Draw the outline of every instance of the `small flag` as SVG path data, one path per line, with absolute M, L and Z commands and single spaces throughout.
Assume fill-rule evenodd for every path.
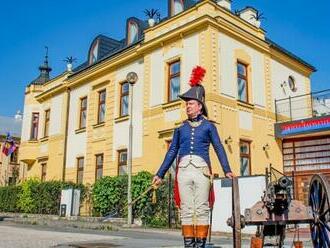
M 2 148 L 2 153 L 6 156 L 10 156 L 17 148 L 18 147 L 14 140 L 10 135 L 9 133 L 8 133 L 5 141 Z

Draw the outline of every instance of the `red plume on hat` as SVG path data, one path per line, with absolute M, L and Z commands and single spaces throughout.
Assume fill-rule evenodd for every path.
M 190 84 L 191 88 L 186 92 L 178 96 L 185 101 L 193 100 L 197 100 L 198 102 L 202 104 L 202 114 L 206 116 L 208 116 L 207 109 L 205 102 L 205 90 L 203 86 L 201 83 L 205 75 L 206 71 L 203 67 L 199 66 L 197 66 L 193 68 L 190 80 Z
M 193 68 L 190 80 L 190 83 L 189 83 L 191 87 L 199 85 L 203 79 L 205 75 L 206 71 L 203 67 L 199 66 L 195 66 L 197 67 Z

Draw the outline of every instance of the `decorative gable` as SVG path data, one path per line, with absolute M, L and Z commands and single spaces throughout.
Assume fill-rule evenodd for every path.
M 196 1 L 192 0 L 168 0 L 168 13 L 169 17 L 176 15 L 182 12 L 195 4 Z
M 88 55 L 88 64 L 92 64 L 96 62 L 115 51 L 119 49 L 123 46 L 123 43 L 117 40 L 108 37 L 103 35 L 98 35 L 93 41 L 90 47 Z
M 127 19 L 126 36 L 126 44 L 129 45 L 133 44 L 141 39 L 143 35 L 143 30 L 146 28 L 147 24 L 143 21 L 137 18 L 133 17 Z
M 97 38 L 93 43 L 91 47 L 89 58 L 89 62 L 90 64 L 95 63 L 98 59 L 99 42 L 99 41 Z

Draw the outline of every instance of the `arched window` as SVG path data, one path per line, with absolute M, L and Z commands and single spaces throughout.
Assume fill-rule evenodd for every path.
M 137 41 L 138 39 L 138 25 L 134 22 L 129 22 L 128 31 L 128 44 L 131 44 Z
M 173 0 L 173 15 L 175 15 L 183 11 L 184 9 L 184 5 L 183 0 Z
M 95 42 L 91 50 L 90 57 L 90 62 L 91 64 L 96 62 L 98 58 L 98 49 L 99 45 L 97 44 L 100 42 L 96 41 L 98 42 Z
M 295 79 L 291 74 L 288 79 L 289 88 L 294 92 L 297 91 L 296 83 Z

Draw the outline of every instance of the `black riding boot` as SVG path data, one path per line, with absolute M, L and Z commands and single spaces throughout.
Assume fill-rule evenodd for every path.
M 206 238 L 196 238 L 195 247 L 196 248 L 205 248 L 206 242 Z
M 187 248 L 195 248 L 195 239 L 194 237 L 190 238 L 188 237 L 184 237 L 184 247 Z

